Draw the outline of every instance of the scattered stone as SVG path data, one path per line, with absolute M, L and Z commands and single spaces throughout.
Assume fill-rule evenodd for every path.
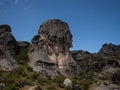
M 71 80 L 67 78 L 63 81 L 65 82 L 63 83 L 65 87 L 68 87 L 73 88 L 73 84 Z
M 3 89 L 5 85 L 4 83 L 0 83 L 0 90 L 4 90 Z

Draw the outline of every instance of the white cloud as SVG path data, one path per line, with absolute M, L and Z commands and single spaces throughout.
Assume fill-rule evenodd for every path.
M 19 2 L 19 0 L 15 0 L 14 3 L 14 4 L 18 4 Z
M 25 7 L 22 9 L 26 10 L 29 8 Z
M 31 0 L 25 0 L 26 4 L 27 3 Z
M 4 5 L 3 4 L 2 0 L 1 2 L 0 0 L 0 6 Z

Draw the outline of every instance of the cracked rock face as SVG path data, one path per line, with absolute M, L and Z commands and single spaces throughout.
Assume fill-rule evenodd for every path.
M 72 57 L 70 53 L 69 48 L 72 47 L 72 35 L 69 29 L 68 24 L 60 20 L 56 19 L 52 19 L 45 22 L 41 25 L 38 31 L 38 35 L 35 35 L 32 40 L 32 43 L 30 47 L 28 55 L 29 57 L 30 62 L 29 63 L 30 66 L 34 68 L 32 69 L 35 71 L 39 71 L 45 73 L 47 73 L 49 75 L 57 75 L 58 73 L 61 74 L 65 75 L 69 74 L 73 72 L 75 68 L 75 62 Z
M 16 46 L 17 44 L 15 39 L 11 33 L 11 27 L 8 25 L 0 25 L 0 70 L 10 71 L 16 69 L 18 67 L 15 59 L 16 53 Z

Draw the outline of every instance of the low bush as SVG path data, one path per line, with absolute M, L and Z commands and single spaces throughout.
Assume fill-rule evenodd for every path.
M 33 68 L 29 66 L 27 66 L 27 70 L 32 72 L 33 70 Z

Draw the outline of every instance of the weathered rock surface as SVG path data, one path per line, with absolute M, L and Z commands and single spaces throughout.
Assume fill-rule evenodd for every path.
M 17 47 L 20 49 L 25 49 L 29 48 L 30 44 L 30 42 L 26 41 L 17 41 Z
M 56 76 L 57 75 L 63 75 L 67 77 L 67 75 L 72 75 L 76 76 L 70 79 L 65 79 L 64 84 L 65 86 L 69 87 L 73 90 L 82 90 L 84 87 L 85 89 L 90 87 L 90 90 L 120 90 L 120 45 L 108 44 L 104 44 L 103 46 L 98 53 L 92 53 L 85 51 L 79 50 L 73 51 L 69 51 L 69 48 L 72 47 L 72 35 L 67 24 L 67 23 L 64 22 L 57 19 L 52 19 L 54 20 L 49 20 L 43 23 L 40 27 L 38 31 L 38 34 L 34 36 L 31 43 L 24 41 L 16 41 L 12 34 L 11 33 L 11 27 L 8 25 L 0 25 L 0 70 L 11 71 L 17 68 L 18 66 L 16 62 L 16 55 L 18 64 L 24 65 L 24 63 L 28 62 L 28 58 L 29 56 L 29 64 L 33 69 L 34 71 L 42 73 L 44 75 Z M 6 85 L 4 83 L 0 81 L 0 90 Z M 29 89 L 34 89 L 36 86 L 31 88 Z M 29 49 L 29 53 L 28 54 L 28 49 Z
M 89 68 L 91 64 L 92 60 L 92 58 L 93 54 L 92 54 L 87 51 L 79 50 L 74 50 L 76 51 L 71 51 L 71 54 L 72 56 L 79 66 L 79 71 L 81 69 L 85 71 L 87 71 Z
M 98 53 L 100 54 L 113 55 L 119 55 L 120 57 L 120 45 L 115 45 L 111 43 L 109 44 L 104 44 Z
M 109 78 L 110 82 L 110 83 L 106 85 L 102 84 L 93 86 L 91 86 L 90 90 L 120 90 L 119 83 L 120 85 L 120 52 L 119 45 L 109 44 L 104 44 L 103 46 L 98 53 L 90 53 L 85 51 L 79 50 L 75 51 L 71 51 L 72 55 L 74 59 L 77 63 L 79 66 L 81 70 L 82 71 L 87 72 L 85 73 L 90 72 L 87 74 L 90 74 L 92 69 L 94 71 L 94 75 L 98 77 L 99 77 L 99 74 L 97 73 L 104 73 L 104 74 L 107 78 L 105 79 Z
M 34 68 L 32 69 L 35 71 L 40 71 L 42 73 L 46 74 L 46 73 L 50 75 L 55 75 L 59 74 L 66 75 L 72 74 L 76 67 L 75 65 L 75 61 L 73 59 L 69 50 L 70 47 L 72 47 L 72 35 L 69 29 L 68 24 L 64 22 L 57 19 L 53 19 L 45 22 L 41 25 L 38 31 L 38 35 L 35 35 L 32 40 L 32 43 L 30 47 L 29 54 L 28 54 L 30 62 L 29 63 L 30 66 Z
M 3 70 L 10 71 L 16 68 L 17 68 L 17 64 L 15 59 L 16 55 L 16 48 L 17 44 L 15 39 L 11 33 L 11 27 L 8 25 L 0 25 L 0 70 Z

